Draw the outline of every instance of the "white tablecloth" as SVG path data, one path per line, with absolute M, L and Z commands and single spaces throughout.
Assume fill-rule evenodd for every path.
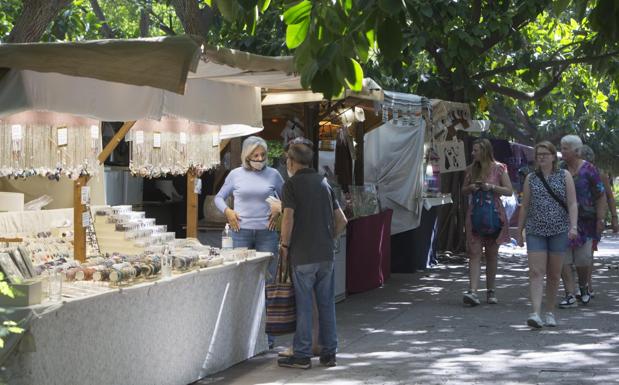
M 35 344 L 35 352 L 21 352 L 11 357 L 7 363 L 10 384 L 59 384 L 66 385 L 109 384 L 156 385 L 189 384 L 207 375 L 220 371 L 267 349 L 267 340 L 264 331 L 265 314 L 264 291 L 265 272 L 269 257 L 267 253 L 258 253 L 258 257 L 241 263 L 234 263 L 187 273 L 165 280 L 137 285 L 82 299 L 70 300 L 45 312 L 40 318 L 33 319 L 29 329 Z

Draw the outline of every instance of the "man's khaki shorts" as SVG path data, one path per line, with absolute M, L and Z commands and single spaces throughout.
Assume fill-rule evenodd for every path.
M 564 259 L 564 264 L 572 264 L 578 267 L 583 267 L 590 266 L 593 259 L 592 240 L 588 239 L 586 243 L 576 248 L 572 248 L 568 247 Z

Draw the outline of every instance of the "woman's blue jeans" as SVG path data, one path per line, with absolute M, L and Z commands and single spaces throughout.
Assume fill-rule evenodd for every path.
M 261 252 L 270 252 L 273 256 L 270 261 L 267 269 L 266 284 L 273 283 L 276 272 L 278 261 L 279 232 L 266 229 L 257 230 L 247 229 L 241 229 L 238 232 L 232 231 L 233 247 L 246 247 L 250 249 L 254 249 Z M 272 345 L 274 341 L 274 336 L 268 335 L 269 345 Z

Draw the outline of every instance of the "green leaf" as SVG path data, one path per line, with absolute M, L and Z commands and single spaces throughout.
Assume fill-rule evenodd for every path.
M 378 5 L 381 10 L 389 15 L 395 15 L 399 13 L 402 9 L 402 4 L 401 0 L 379 0 Z
M 321 70 L 325 70 L 331 66 L 334 60 L 340 51 L 340 46 L 336 43 L 331 43 L 323 50 L 319 56 L 318 62 Z
M 301 73 L 301 83 L 302 87 L 306 89 L 310 87 L 314 77 L 319 69 L 318 61 L 312 60 L 309 64 L 302 68 Z
M 265 13 L 268 8 L 271 2 L 271 0 L 259 0 L 258 3 L 258 7 L 260 11 L 260 12 Z
M 299 46 L 306 39 L 309 28 L 310 21 L 308 17 L 301 22 L 296 24 L 288 25 L 286 31 L 286 44 L 289 49 L 293 49 Z
M 359 36 L 355 39 L 355 43 L 354 47 L 358 58 L 363 62 L 367 61 L 369 57 L 369 49 L 370 47 L 368 41 L 365 36 L 364 34 L 358 34 L 361 36 Z
M 312 8 L 312 4 L 309 0 L 304 0 L 287 9 L 284 13 L 284 22 L 288 25 L 297 24 L 305 20 L 310 18 Z
M 330 31 L 337 35 L 342 35 L 346 29 L 345 21 L 341 20 L 339 15 L 336 10 L 332 7 L 327 7 L 324 12 L 322 24 Z
M 217 6 L 221 14 L 226 21 L 232 22 L 236 21 L 240 10 L 239 4 L 235 1 L 225 0 L 216 0 Z
M 258 0 L 236 0 L 239 5 L 244 9 L 247 11 L 248 11 L 254 8 L 258 5 Z M 229 0 L 227 1 L 231 1 L 233 0 Z
M 350 58 L 348 62 L 349 63 L 346 67 L 346 78 L 345 78 L 347 86 L 353 91 L 360 92 L 363 86 L 363 71 L 361 65 L 354 59 Z
M 422 14 L 428 18 L 432 18 L 433 14 L 433 10 L 431 6 L 432 5 L 427 4 L 423 6 L 422 6 L 420 10 Z
M 379 27 L 377 33 L 378 46 L 379 46 L 381 52 L 387 61 L 393 61 L 400 57 L 401 49 L 403 41 L 403 37 L 397 19 L 387 18 Z

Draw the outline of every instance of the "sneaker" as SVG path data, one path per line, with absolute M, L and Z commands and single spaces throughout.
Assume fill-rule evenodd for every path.
M 563 309 L 568 308 L 573 308 L 577 306 L 576 300 L 575 296 L 571 294 L 567 294 L 565 298 L 559 303 L 559 308 Z
M 527 321 L 527 325 L 534 328 L 542 328 L 543 324 L 542 320 L 541 319 L 537 313 L 531 313 L 528 318 Z
M 490 304 L 497 304 L 498 302 L 498 300 L 495 293 L 495 290 L 491 289 L 492 290 L 487 290 L 487 303 Z
M 336 366 L 336 355 L 334 352 L 333 354 L 329 354 L 322 356 L 321 355 L 319 360 L 322 365 L 328 367 L 332 367 Z
M 469 291 L 464 294 L 463 299 L 464 304 L 469 304 L 467 305 L 475 306 L 480 305 L 480 301 L 476 293 Z
M 279 358 L 277 362 L 279 367 L 285 367 L 303 369 L 311 369 L 311 359 L 308 357 L 300 358 L 302 357 L 297 357 L 291 356 L 293 357 L 289 357 Z
M 586 287 L 582 288 L 580 288 L 581 294 L 581 299 L 580 297 L 581 302 L 585 305 L 589 303 L 591 299 L 591 297 L 588 291 L 588 288 Z
M 294 354 L 293 349 L 294 348 L 290 347 L 285 350 L 278 353 L 278 356 L 281 357 L 292 357 Z
M 545 321 L 544 325 L 548 327 L 556 327 L 557 325 L 557 323 L 553 313 L 549 312 L 547 312 L 545 317 Z

